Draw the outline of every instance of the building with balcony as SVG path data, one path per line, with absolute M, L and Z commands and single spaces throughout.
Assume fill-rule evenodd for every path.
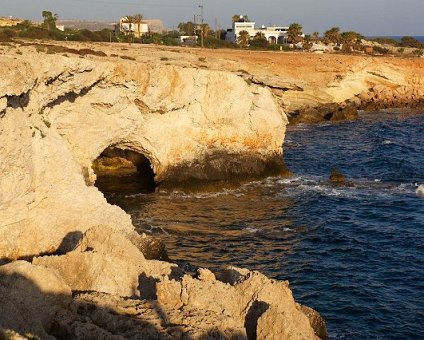
M 256 29 L 255 24 L 257 23 L 250 21 L 245 21 L 244 17 L 240 15 L 240 19 L 238 21 L 234 21 L 232 28 L 227 30 L 226 40 L 234 42 L 238 42 L 238 39 L 241 31 L 247 31 L 252 39 L 254 37 L 258 34 L 256 33 L 261 33 L 267 39 L 270 44 L 283 44 L 287 43 L 288 35 L 288 31 L 289 27 L 285 26 L 268 26 L 270 27 L 262 26 Z

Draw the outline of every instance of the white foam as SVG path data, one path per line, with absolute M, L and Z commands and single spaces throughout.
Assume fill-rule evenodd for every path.
M 416 190 L 416 194 L 419 196 L 420 196 L 424 197 L 424 184 L 421 184 L 421 186 L 420 184 Z
M 389 140 L 385 140 L 381 143 L 384 145 L 394 144 L 393 143 L 393 142 Z
M 246 231 L 250 233 L 255 233 L 259 231 L 259 229 L 252 227 L 249 227 L 245 228 Z
M 288 177 L 290 178 L 279 179 L 277 182 L 281 184 L 286 184 L 295 183 L 301 181 L 302 178 L 300 177 Z

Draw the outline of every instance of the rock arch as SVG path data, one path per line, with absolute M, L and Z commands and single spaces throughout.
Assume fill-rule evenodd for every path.
M 144 193 L 149 193 L 155 190 L 156 184 L 154 179 L 155 174 L 152 168 L 150 160 L 141 152 L 128 149 L 119 148 L 119 146 L 114 145 L 106 148 L 93 162 L 92 168 L 96 176 L 96 180 L 94 184 L 97 188 L 105 194 L 108 200 L 108 194 L 113 193 L 133 194 Z
M 77 232 L 83 233 L 93 226 L 102 226 L 129 233 L 134 231 L 130 216 L 118 207 L 108 204 L 103 194 L 94 185 L 97 178 L 91 164 L 106 150 L 111 147 L 138 153 L 148 159 L 156 182 L 162 184 L 176 182 L 181 183 L 244 180 L 281 173 L 283 169 L 282 148 L 287 118 L 269 89 L 247 80 L 235 73 L 151 63 L 137 63 L 94 60 L 45 55 L 41 60 L 38 56 L 18 63 L 11 59 L 3 59 L 8 79 L 16 79 L 11 95 L 18 96 L 28 92 L 28 100 L 21 106 L 6 106 L 0 113 L 0 140 L 3 147 L 0 154 L 5 161 L 0 163 L 0 207 L 2 211 L 0 230 L 0 252 L 4 258 L 19 258 L 36 254 L 54 252 L 68 235 Z M 0 104 L 9 102 L 1 98 Z M 17 157 L 6 157 L 11 154 Z

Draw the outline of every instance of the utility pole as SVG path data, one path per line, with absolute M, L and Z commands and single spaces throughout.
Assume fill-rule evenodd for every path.
M 202 49 L 204 46 L 204 17 L 203 8 L 204 10 L 203 1 L 198 7 L 200 8 L 201 14 L 201 45 Z

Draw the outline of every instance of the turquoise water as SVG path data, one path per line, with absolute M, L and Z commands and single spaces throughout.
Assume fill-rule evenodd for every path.
M 424 339 L 424 198 L 416 194 L 417 185 L 424 184 L 424 114 L 393 114 L 381 113 L 364 115 L 357 121 L 333 125 L 298 125 L 290 128 L 285 141 L 285 161 L 295 175 L 290 178 L 276 178 L 250 183 L 236 190 L 223 190 L 219 193 L 194 195 L 153 193 L 149 194 L 110 194 L 108 199 L 116 202 L 131 214 L 139 230 L 164 238 L 172 259 L 190 272 L 199 266 L 218 270 L 229 263 L 263 272 L 276 279 L 289 279 L 296 300 L 318 310 L 326 318 L 331 339 Z M 345 186 L 334 186 L 328 180 L 331 168 L 337 168 L 345 175 L 349 183 Z

